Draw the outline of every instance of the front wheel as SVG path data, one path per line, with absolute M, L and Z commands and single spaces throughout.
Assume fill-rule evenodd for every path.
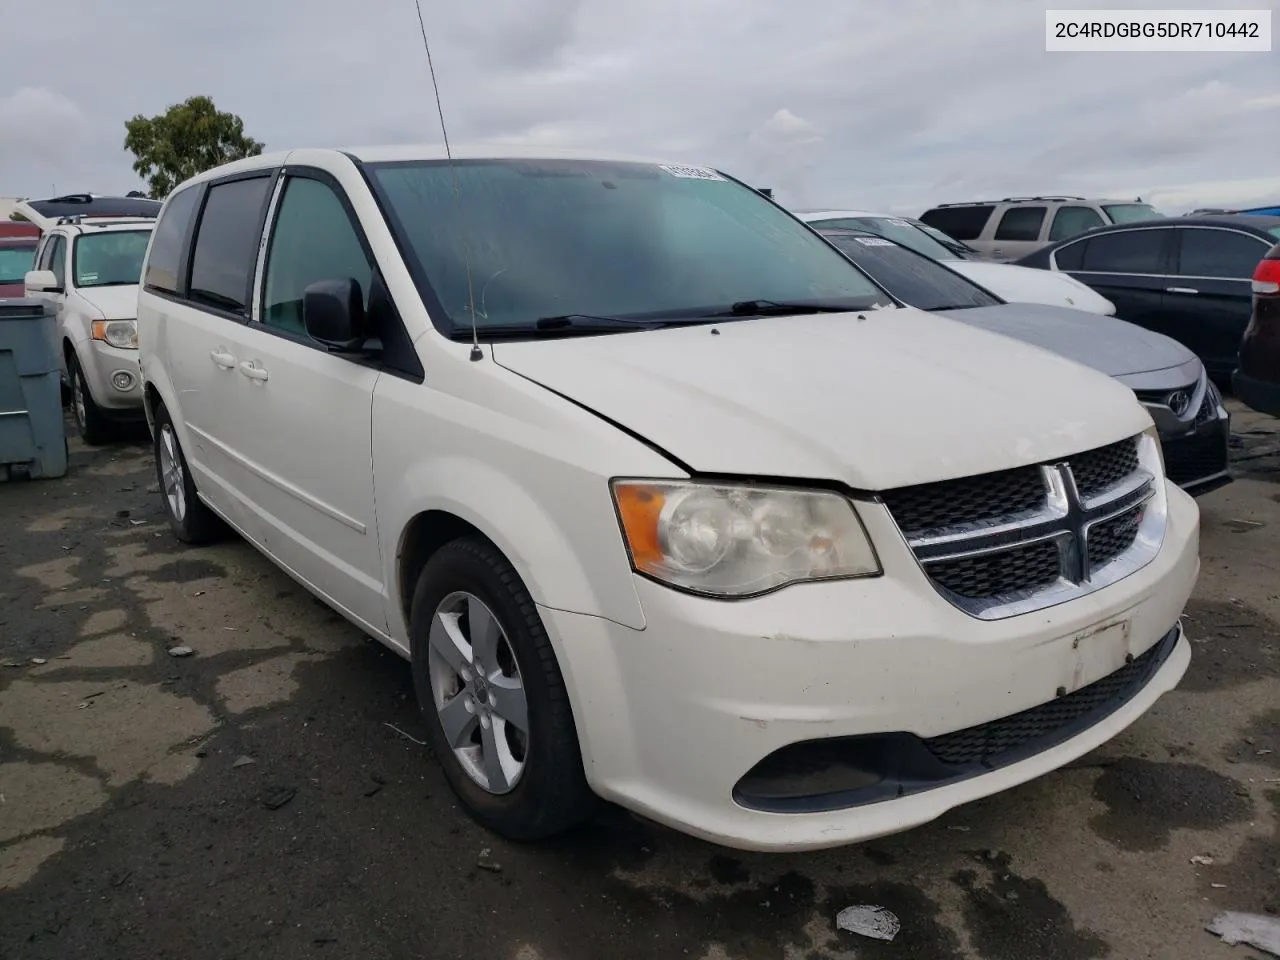
M 577 825 L 592 814 L 596 801 L 585 780 L 576 730 L 563 677 L 533 601 L 510 562 L 489 541 L 476 537 L 454 541 L 440 549 L 422 570 L 412 599 L 410 625 L 414 684 L 432 747 L 454 792 L 474 819 L 508 839 L 524 841 L 543 839 Z
M 111 423 L 94 400 L 78 358 L 72 353 L 68 359 L 68 368 L 69 388 L 73 418 L 80 437 L 86 444 L 96 446 L 108 443 L 114 437 Z
M 194 545 L 209 543 L 219 538 L 224 528 L 221 520 L 199 498 L 173 423 L 165 407 L 157 406 L 155 417 L 154 448 L 157 478 L 171 528 L 179 541 Z

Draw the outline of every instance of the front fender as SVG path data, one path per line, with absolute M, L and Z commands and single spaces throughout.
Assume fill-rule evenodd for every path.
M 536 603 L 557 609 L 607 618 L 634 629 L 644 628 L 643 614 L 633 584 L 630 565 L 609 497 L 607 482 L 601 480 L 594 496 L 586 490 L 593 478 L 571 472 L 548 484 L 518 479 L 479 459 L 462 455 L 432 456 L 396 470 L 375 472 L 381 534 L 388 549 L 384 549 L 384 580 L 398 593 L 399 571 L 407 529 L 414 518 L 427 511 L 442 511 L 462 519 L 488 537 L 513 564 Z M 407 642 L 407 626 L 403 621 L 401 597 L 395 597 L 388 611 L 395 639 Z

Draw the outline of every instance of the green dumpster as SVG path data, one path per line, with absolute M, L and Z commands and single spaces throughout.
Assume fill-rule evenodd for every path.
M 54 478 L 66 475 L 68 462 L 67 445 L 62 410 L 59 362 L 53 337 L 54 315 L 42 301 L 27 299 L 0 299 L 0 481 L 24 478 Z

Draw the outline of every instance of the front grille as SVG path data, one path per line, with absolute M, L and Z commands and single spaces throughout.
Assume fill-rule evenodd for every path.
M 1214 387 L 1212 385 L 1206 390 L 1205 396 L 1195 418 L 1196 426 L 1202 425 L 1214 419 L 1217 415 L 1217 408 L 1221 399 Z
M 1091 573 L 1103 567 L 1126 551 L 1133 543 L 1138 533 L 1144 509 L 1143 504 L 1123 512 L 1117 516 L 1099 523 L 1090 529 L 1088 540 L 1088 558 Z
M 1077 489 L 1083 499 L 1090 499 L 1099 495 L 1115 484 L 1123 480 L 1138 469 L 1137 445 L 1133 439 L 1129 439 L 1081 454 L 1071 459 L 1071 466 Z
M 1087 593 L 1143 565 L 1157 548 L 1162 530 L 1152 530 L 1153 537 L 1138 537 L 1147 516 L 1146 504 L 1157 494 L 1158 459 L 1152 438 L 1133 437 L 1054 462 L 888 491 L 880 496 L 937 590 L 969 614 L 988 620 L 1014 615 Z M 1135 562 L 1110 569 L 1109 565 L 1123 555 Z M 1151 522 L 1159 525 L 1164 519 L 1160 509 Z M 1108 567 L 1102 581 L 1093 576 Z
M 1037 510 L 1043 506 L 1048 492 L 1038 466 L 1022 468 L 886 491 L 883 498 L 899 526 L 909 538 L 944 529 L 995 522 L 1005 517 Z
M 934 582 L 958 596 L 973 599 L 1005 595 L 1054 583 L 1060 576 L 1059 550 L 1055 542 L 1044 541 L 1004 551 L 940 562 L 930 566 L 929 571 Z
M 1096 724 L 1102 717 L 1094 713 L 1112 713 L 1137 693 L 1172 650 L 1176 642 L 1176 634 L 1166 638 L 1116 671 L 1091 684 L 1041 705 L 1001 719 L 924 740 L 925 747 L 940 761 L 955 766 L 978 764 L 993 767 L 1001 765 L 1001 755 L 1055 736 L 1065 738 L 1063 733 L 1087 718 Z
M 1174 483 L 1184 484 L 1217 474 L 1227 469 L 1228 455 L 1227 446 L 1222 436 L 1209 434 L 1175 439 L 1163 442 L 1163 450 L 1167 475 Z

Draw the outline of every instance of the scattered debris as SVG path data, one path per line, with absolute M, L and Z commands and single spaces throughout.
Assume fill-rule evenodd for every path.
M 1206 930 L 1219 936 L 1227 945 L 1244 944 L 1271 954 L 1280 958 L 1280 920 L 1274 917 L 1230 911 L 1217 914 Z
M 194 651 L 191 647 L 183 645 L 180 645 L 169 648 L 168 652 L 170 656 L 178 658 L 188 657 L 193 655 Z
M 5 661 L 0 666 L 7 668 L 17 668 L 23 666 L 20 663 L 11 661 Z
M 411 735 L 394 725 L 388 722 L 384 722 L 384 726 L 388 727 L 403 737 L 421 746 L 426 746 L 426 742 Z
M 492 860 L 490 848 L 485 847 L 481 849 L 477 863 L 477 868 L 494 873 L 501 873 L 503 868 L 500 864 Z
M 1214 889 L 1226 889 L 1227 884 L 1217 883 L 1211 883 L 1210 886 Z
M 115 888 L 119 888 L 131 878 L 132 874 L 132 870 L 126 870 L 111 877 L 109 881 L 111 886 Z
M 246 755 L 242 755 L 232 762 L 232 768 L 238 768 L 257 763 L 256 760 Z
M 317 945 L 322 945 L 336 943 L 337 941 L 337 937 L 329 934 L 317 934 L 313 939 L 313 943 Z
M 969 832 L 972 828 L 968 826 L 958 825 L 952 825 L 947 827 L 948 831 L 959 832 Z
M 116 512 L 116 517 L 120 519 L 124 519 L 130 517 L 130 511 L 127 509 L 123 509 Z
M 1235 532 L 1240 533 L 1251 531 L 1265 526 L 1265 522 L 1239 519 L 1224 521 L 1224 525 Z
M 871 905 L 855 905 L 840 911 L 836 919 L 836 925 L 838 929 L 873 939 L 885 941 L 892 941 L 900 931 L 901 925 L 897 916 L 884 907 Z
M 1191 864 L 1206 866 L 1212 865 L 1216 862 L 1212 856 L 1201 855 L 1191 856 L 1190 861 Z
M 276 810 L 287 804 L 295 797 L 297 792 L 296 788 L 287 786 L 274 786 L 267 789 L 262 796 L 262 805 L 270 810 Z
M 31 659 L 31 664 L 36 665 L 45 665 L 48 661 L 44 658 L 36 657 Z
M 1260 749 L 1256 751 L 1256 755 L 1260 757 L 1269 755 L 1275 752 L 1271 749 Z

